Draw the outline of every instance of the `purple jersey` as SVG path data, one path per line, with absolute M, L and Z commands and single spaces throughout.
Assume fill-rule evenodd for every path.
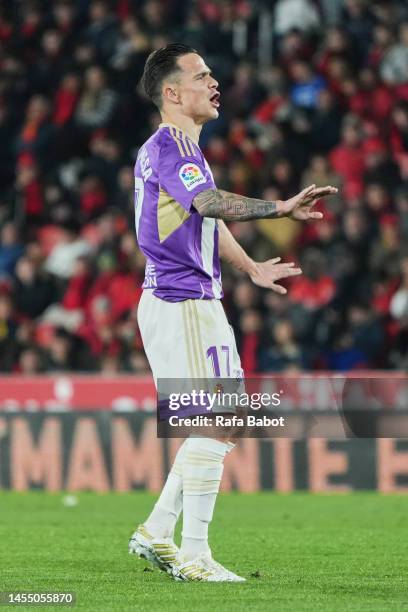
M 218 250 L 218 227 L 215 219 L 201 217 L 192 205 L 194 197 L 202 191 L 215 187 L 211 171 L 198 145 L 177 127 L 170 124 L 160 124 L 158 131 L 140 148 L 135 167 L 135 220 L 138 243 L 147 260 L 143 287 L 153 289 L 154 295 L 166 301 L 175 302 L 191 299 L 220 299 L 222 295 L 220 265 Z

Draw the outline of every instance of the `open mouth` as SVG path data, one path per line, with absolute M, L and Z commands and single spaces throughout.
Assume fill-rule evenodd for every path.
M 214 108 L 218 108 L 220 105 L 219 101 L 220 95 L 220 93 L 219 92 L 215 92 L 210 98 L 210 102 L 211 104 Z

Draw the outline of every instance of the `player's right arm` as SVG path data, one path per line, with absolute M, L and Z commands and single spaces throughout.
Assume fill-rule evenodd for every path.
M 287 200 L 267 201 L 235 194 L 214 188 L 202 191 L 194 197 L 193 205 L 202 217 L 209 217 L 231 221 L 245 221 L 255 219 L 271 219 L 285 217 L 305 221 L 311 219 L 321 219 L 323 214 L 311 210 L 316 201 L 323 197 L 337 193 L 337 188 L 330 186 L 318 188 L 314 185 L 310 185 L 295 196 Z

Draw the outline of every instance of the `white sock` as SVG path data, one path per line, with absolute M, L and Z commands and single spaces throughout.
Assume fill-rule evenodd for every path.
M 183 561 L 193 559 L 199 555 L 210 551 L 208 544 L 208 528 L 211 521 L 223 471 L 223 461 L 226 453 L 231 450 L 228 444 L 212 439 L 211 438 L 189 438 L 183 464 L 183 521 L 182 542 L 180 552 L 180 556 Z
M 180 549 L 180 557 L 182 561 L 187 561 L 195 558 L 204 553 L 209 553 L 210 549 L 208 543 L 208 528 L 211 521 L 217 496 L 217 493 L 209 493 L 205 495 L 183 495 L 183 524 L 182 541 Z
M 159 498 L 154 507 L 149 517 L 144 524 L 146 528 L 154 537 L 158 538 L 173 537 L 174 533 L 174 529 L 182 509 L 183 502 L 182 489 L 182 466 L 188 440 L 186 440 L 179 449 L 168 477 Z

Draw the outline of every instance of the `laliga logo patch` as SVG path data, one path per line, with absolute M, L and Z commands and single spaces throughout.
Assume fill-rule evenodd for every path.
M 198 185 L 206 182 L 206 179 L 202 173 L 201 169 L 197 165 L 193 163 L 186 163 L 180 168 L 179 172 L 179 176 L 182 182 L 188 191 L 190 191 Z

